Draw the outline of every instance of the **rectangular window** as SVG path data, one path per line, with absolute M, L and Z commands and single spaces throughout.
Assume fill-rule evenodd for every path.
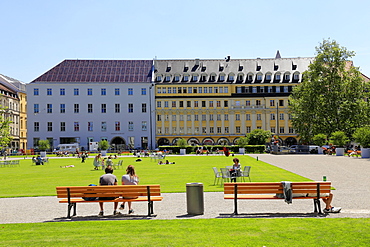
M 132 121 L 129 121 L 128 124 L 128 129 L 129 131 L 133 131 L 134 130 L 134 126 Z
M 275 132 L 275 127 L 271 127 L 270 131 L 272 131 L 270 132 L 274 134 Z
M 115 88 L 115 95 L 120 95 L 120 88 Z
M 236 133 L 240 133 L 240 126 L 236 126 Z
M 157 108 L 161 108 L 162 106 L 161 105 L 161 101 L 157 101 Z
M 78 88 L 74 88 L 74 95 L 77 96 L 79 95 L 79 89 Z
M 284 120 L 284 113 L 280 113 L 279 115 L 279 119 L 282 120 Z
M 206 115 L 207 114 L 202 114 L 202 121 L 206 121 L 207 120 Z
M 177 121 L 177 115 L 172 115 L 172 121 Z
M 221 101 L 216 101 L 216 107 L 221 107 Z
M 248 121 L 252 120 L 250 118 L 250 114 L 246 114 L 246 120 Z
M 206 107 L 206 101 L 202 101 L 202 107 Z
M 47 88 L 47 95 L 52 95 L 52 89 L 51 88 Z
M 65 88 L 61 88 L 60 91 L 60 95 L 65 95 Z
M 88 113 L 93 113 L 93 104 L 88 104 Z
M 79 104 L 74 104 L 74 113 L 79 113 Z
M 279 132 L 281 134 L 285 132 L 285 131 L 284 127 L 280 127 Z
M 251 131 L 251 127 L 250 126 L 246 126 L 246 133 L 250 133 Z
M 256 100 L 256 104 L 257 106 L 261 106 L 261 100 Z
M 202 93 L 202 87 L 198 87 L 198 93 Z
M 133 95 L 133 88 L 128 88 L 128 95 Z
M 101 95 L 105 96 L 106 94 L 106 88 L 101 88 Z
M 146 95 L 147 93 L 147 89 L 145 88 L 141 88 L 141 95 Z
M 134 111 L 133 105 L 134 104 L 130 103 L 128 105 L 128 111 L 129 113 L 133 113 Z
M 217 116 L 216 116 L 218 121 L 222 120 L 221 119 L 221 114 L 217 114 Z
M 175 108 L 176 108 L 176 101 L 172 101 L 172 107 Z
M 157 121 L 162 121 L 162 115 L 157 115 Z
M 284 106 L 284 100 L 279 100 L 279 106 Z
M 270 120 L 275 120 L 275 115 L 276 114 L 272 113 L 270 115 Z
M 184 121 L 184 115 L 180 114 L 182 115 L 179 115 L 179 119 L 180 121 Z
M 194 101 L 194 107 L 198 107 L 199 105 L 198 101 Z
M 119 121 L 115 121 L 115 131 L 120 131 L 120 122 Z
M 228 114 L 225 114 L 224 116 L 224 120 L 226 121 L 230 120 L 228 118 Z
M 93 122 L 88 122 L 88 131 L 93 131 Z
M 167 91 L 170 95 L 172 92 L 172 87 L 168 87 L 167 90 Z
M 147 129 L 147 121 L 142 121 L 142 131 L 146 131 Z
M 192 87 L 188 87 L 188 93 L 193 93 Z
M 190 108 L 191 106 L 191 101 L 187 101 L 187 107 Z
M 191 115 L 187 115 L 187 121 L 191 121 Z
M 177 92 L 177 88 L 175 87 L 172 88 L 174 94 L 178 93 Z
M 106 104 L 101 104 L 101 113 L 106 113 L 107 111 Z
M 198 115 L 194 115 L 194 121 L 199 121 L 199 116 Z
M 184 106 L 184 102 L 183 101 L 179 101 L 179 107 L 183 107 Z
M 60 122 L 60 130 L 61 132 L 65 132 L 66 130 L 66 123 L 64 122 Z
M 39 89 L 38 88 L 34 88 L 33 93 L 34 91 L 34 95 L 39 95 Z
M 142 103 L 142 113 L 146 113 L 147 111 L 147 104 L 146 103 Z
M 224 107 L 228 107 L 228 101 L 224 101 Z
M 224 93 L 228 93 L 228 87 L 224 87 Z
M 209 107 L 214 107 L 214 105 L 213 101 L 209 101 Z
M 214 115 L 212 114 L 209 115 L 209 120 L 212 121 L 214 120 Z
M 195 127 L 194 130 L 194 132 L 195 134 L 199 133 L 199 127 Z
M 246 106 L 250 106 L 251 104 L 250 105 L 250 100 L 246 100 Z
M 275 106 L 275 100 L 270 100 L 270 106 Z
M 79 122 L 74 122 L 74 131 L 77 131 L 75 132 L 79 131 Z
M 107 130 L 107 124 L 104 120 L 104 122 L 101 122 L 101 131 L 104 132 Z
M 164 107 L 167 108 L 169 107 L 169 105 L 168 101 L 164 101 Z
M 206 127 L 202 127 L 202 132 L 203 134 L 207 133 L 207 128 Z
M 292 134 L 294 133 L 294 131 L 293 127 L 289 127 L 289 133 Z
M 257 114 L 257 120 L 261 120 L 261 114 Z
M 34 113 L 39 113 L 39 104 L 34 104 Z
M 34 122 L 34 132 L 39 132 L 39 122 Z
M 217 127 L 217 133 L 220 134 L 221 132 L 222 127 L 221 129 L 221 127 Z
M 94 95 L 93 94 L 92 88 L 88 88 L 87 91 L 87 95 L 92 96 L 90 95 Z
M 66 105 L 64 104 L 60 104 L 60 113 L 65 113 L 66 111 Z
M 120 104 L 116 103 L 118 104 L 115 104 L 115 113 L 120 113 Z
M 240 120 L 240 114 L 235 114 L 235 120 Z
M 208 93 L 208 88 L 206 87 L 204 87 L 204 93 Z
M 52 104 L 47 104 L 47 113 L 52 113 Z
M 225 127 L 225 133 L 229 133 L 229 127 Z

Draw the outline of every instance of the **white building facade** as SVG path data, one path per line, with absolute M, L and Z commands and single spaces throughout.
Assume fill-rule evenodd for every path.
M 136 148 L 140 149 L 155 148 L 155 123 L 152 119 L 154 100 L 152 81 L 152 60 L 66 60 L 61 63 L 27 85 L 28 106 L 27 110 L 29 114 L 27 123 L 29 148 L 37 148 L 39 140 L 48 140 L 54 149 L 58 144 L 79 143 L 81 150 L 88 150 L 90 142 L 98 142 L 102 140 L 107 140 L 113 149 L 120 150 Z

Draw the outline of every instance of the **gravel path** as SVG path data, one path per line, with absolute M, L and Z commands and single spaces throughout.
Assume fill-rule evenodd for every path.
M 343 207 L 340 214 L 329 214 L 324 217 L 337 218 L 350 217 L 355 218 L 370 217 L 370 196 L 368 192 L 370 185 L 370 160 L 366 159 L 320 155 L 281 155 L 259 154 L 250 156 L 282 168 L 314 180 L 321 180 L 324 174 L 335 188 L 333 205 Z M 204 196 L 204 214 L 195 216 L 187 214 L 186 193 L 163 193 L 164 200 L 160 202 L 154 202 L 154 212 L 157 217 L 147 217 L 147 203 L 137 203 L 133 204 L 135 211 L 134 215 L 126 216 L 127 210 L 121 211 L 125 214 L 121 216 L 112 216 L 113 203 L 105 203 L 105 217 L 98 220 L 151 219 L 155 220 L 166 219 L 175 219 L 228 218 L 232 217 L 236 218 L 293 217 L 317 217 L 313 212 L 313 204 L 311 200 L 293 200 L 293 203 L 288 205 L 281 200 L 239 200 L 239 216 L 230 215 L 233 211 L 233 200 L 223 200 L 223 192 L 206 192 Z M 21 223 L 42 222 L 69 221 L 66 217 L 67 205 L 58 203 L 57 197 L 29 197 L 25 198 L 0 198 L 0 204 L 1 212 L 0 223 Z M 72 218 L 72 221 L 91 220 L 96 220 L 99 209 L 97 202 L 92 204 L 87 203 L 77 205 L 77 217 Z M 253 182 L 253 166 L 251 173 Z

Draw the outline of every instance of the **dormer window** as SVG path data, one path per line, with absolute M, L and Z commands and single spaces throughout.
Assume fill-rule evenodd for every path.
M 177 82 L 180 80 L 180 76 L 176 75 L 175 77 L 174 75 L 174 81 Z
M 262 74 L 257 74 L 257 76 L 256 80 L 258 81 L 262 81 Z
M 271 74 L 266 74 L 266 78 L 265 76 L 266 81 L 271 81 Z
M 225 76 L 224 75 L 220 75 L 219 77 L 219 81 L 224 81 L 225 80 Z
M 189 76 L 188 75 L 184 75 L 186 76 L 183 76 L 183 81 L 186 82 L 189 80 Z
M 215 75 L 211 75 L 209 80 L 212 82 L 214 82 L 216 80 L 216 76 Z
M 166 77 L 165 75 L 165 81 L 168 82 L 171 80 L 171 76 L 167 75 Z
M 202 82 L 206 81 L 206 75 L 202 75 L 201 78 L 201 80 Z
M 193 75 L 192 77 L 192 81 L 198 81 L 198 76 L 197 75 Z
M 234 81 L 234 76 L 233 75 L 229 75 L 229 81 Z
M 238 75 L 238 81 L 243 81 L 243 75 Z
M 280 74 L 276 74 L 275 76 L 275 80 L 278 81 L 282 80 L 281 79 L 281 75 Z
M 287 81 L 291 80 L 290 79 L 290 74 L 285 74 L 284 76 L 284 80 Z
M 157 83 L 158 82 L 162 81 L 162 76 L 158 75 L 156 78 Z

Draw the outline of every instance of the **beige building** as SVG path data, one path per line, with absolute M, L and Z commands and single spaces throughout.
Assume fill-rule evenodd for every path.
M 288 108 L 288 98 L 294 86 L 298 85 L 302 80 L 302 74 L 314 58 L 281 58 L 278 51 L 275 58 L 269 59 L 233 59 L 229 57 L 222 59 L 162 60 L 154 60 L 154 81 L 156 85 L 155 99 L 156 103 L 156 137 L 157 145 L 175 144 L 178 138 L 185 138 L 189 144 L 234 144 L 241 137 L 255 129 L 261 129 L 268 130 L 279 136 L 283 143 L 289 145 L 297 143 L 297 135 L 291 124 Z

